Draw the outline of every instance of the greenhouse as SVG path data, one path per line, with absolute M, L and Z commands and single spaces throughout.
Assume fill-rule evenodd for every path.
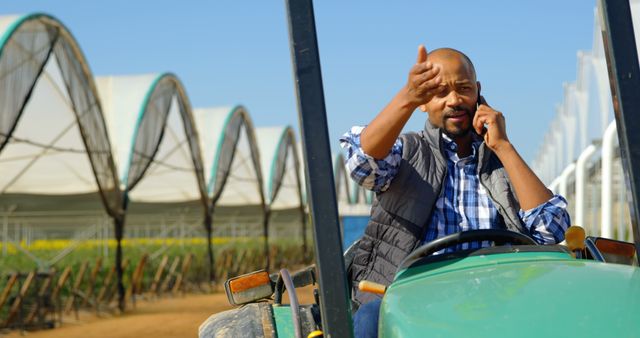
M 267 204 L 269 221 L 268 229 L 278 226 L 277 233 L 292 232 L 298 232 L 298 237 L 302 239 L 303 251 L 306 251 L 307 242 L 306 223 L 306 210 L 303 198 L 303 185 L 300 173 L 300 160 L 298 156 L 297 145 L 294 132 L 291 127 L 261 127 L 256 130 L 257 139 L 260 146 L 261 156 L 261 167 L 265 177 L 264 192 Z M 297 210 L 300 227 L 291 227 L 291 223 L 295 224 L 296 217 L 291 217 Z
M 123 214 L 119 183 L 108 133 L 94 80 L 84 57 L 70 32 L 58 20 L 43 14 L 36 14 L 20 17 L 0 17 L 0 27 L 4 32 L 0 47 L 0 71 L 2 75 L 0 90 L 2 109 L 0 119 L 0 162 L 3 174 L 0 179 L 4 210 L 28 211 L 29 206 L 23 204 L 11 206 L 10 197 L 19 198 L 23 195 L 53 195 L 78 196 L 86 205 L 83 210 L 103 210 L 115 218 Z M 97 193 L 95 198 L 85 199 L 82 195 Z M 99 201 L 103 202 L 104 208 L 97 206 Z M 55 205 L 49 205 L 53 209 L 57 209 Z
M 89 247 L 105 259 L 111 259 L 114 249 L 119 252 L 121 240 L 130 241 L 119 258 L 144 250 L 155 263 L 176 245 L 186 251 L 190 243 L 208 243 L 212 263 L 213 247 L 230 239 L 255 240 L 263 243 L 268 263 L 272 240 L 293 243 L 307 253 L 310 237 L 302 149 L 291 126 L 254 127 L 248 109 L 240 105 L 212 108 L 192 108 L 186 88 L 177 75 L 170 73 L 94 76 L 75 38 L 60 21 L 46 14 L 0 17 L 0 28 L 3 32 L 0 48 L 0 91 L 2 108 L 0 115 L 0 232 L 3 259 L 15 251 L 33 266 L 47 270 L 81 247 Z M 352 184 L 344 169 L 343 157 L 335 156 L 335 181 L 341 213 L 367 215 L 372 196 Z M 13 269 L 12 260 L 5 259 L 0 270 Z M 53 248 L 45 254 L 35 249 L 39 245 Z M 130 243 L 154 243 L 147 246 Z
M 42 268 L 54 265 L 83 240 L 99 239 L 106 243 L 114 219 L 122 219 L 124 214 L 118 176 L 108 132 L 95 83 L 87 63 L 74 38 L 62 23 L 47 15 L 35 14 L 19 17 L 0 17 L 0 26 L 4 31 L 0 47 L 0 62 L 2 106 L 0 117 L 0 186 L 0 209 L 3 215 L 2 232 L 2 253 L 5 258 L 10 247 L 19 250 L 37 267 Z M 43 256 L 29 250 L 31 244 L 40 239 L 51 239 L 68 238 L 76 239 L 53 255 Z
M 340 153 L 334 156 L 334 164 L 333 162 L 335 184 L 335 188 L 337 199 L 338 207 L 341 209 L 347 206 L 352 203 L 353 197 L 351 192 L 352 186 L 351 181 L 344 165 L 345 160 L 343 155 Z

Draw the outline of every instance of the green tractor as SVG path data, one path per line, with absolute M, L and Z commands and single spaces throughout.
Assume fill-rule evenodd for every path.
M 230 279 L 225 285 L 229 301 L 238 308 L 211 316 L 200 328 L 200 337 L 352 337 L 351 312 L 356 309 L 349 296 L 353 287 L 382 296 L 379 329 L 380 337 L 492 337 L 497 336 L 550 337 L 640 337 L 640 322 L 634 318 L 640 311 L 640 269 L 638 263 L 640 232 L 638 225 L 640 178 L 635 177 L 640 167 L 640 118 L 634 115 L 640 113 L 640 71 L 629 6 L 626 1 L 602 0 L 600 4 L 605 23 L 603 32 L 624 170 L 632 197 L 631 204 L 634 244 L 604 238 L 586 237 L 582 228 L 572 227 L 566 233 L 566 245 L 540 246 L 522 234 L 501 230 L 480 230 L 458 233 L 435 240 L 418 248 L 402 262 L 390 287 L 364 281 L 357 286 L 349 285 L 345 267 L 349 268 L 351 249 L 343 254 L 336 206 L 319 61 L 311 0 L 287 0 L 289 24 L 307 173 L 311 214 L 314 226 L 316 266 L 291 274 L 285 268 L 276 274 L 260 271 Z M 448 247 L 471 241 L 492 241 L 494 247 L 436 255 L 432 254 Z M 317 283 L 314 305 L 299 305 L 296 288 Z M 289 299 L 288 305 L 281 302 L 286 291 Z
M 640 336 L 640 322 L 634 319 L 640 307 L 640 274 L 633 244 L 608 239 L 579 236 L 580 228 L 571 228 L 567 233 L 569 247 L 536 245 L 531 239 L 518 233 L 500 230 L 482 230 L 459 233 L 430 242 L 413 252 L 400 267 L 393 282 L 388 288 L 364 281 L 359 284 L 360 290 L 384 295 L 380 312 L 379 335 L 383 337 L 422 337 L 427 332 L 434 337 L 490 337 L 508 335 L 521 337 L 563 337 Z M 225 337 L 221 332 L 228 332 L 230 337 L 312 337 L 322 331 L 319 303 L 299 306 L 294 288 L 315 283 L 315 271 L 311 268 L 290 276 L 285 270 L 271 277 L 265 270 L 231 279 L 225 284 L 229 300 L 240 308 L 212 316 L 201 328 L 201 337 Z M 477 250 L 432 256 L 434 252 L 458 243 L 491 239 L 497 246 Z M 282 304 L 283 286 L 289 294 L 290 304 Z M 274 297 L 274 302 L 257 302 Z

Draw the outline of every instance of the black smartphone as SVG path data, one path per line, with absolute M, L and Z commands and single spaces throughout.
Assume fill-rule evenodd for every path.
M 479 107 L 479 106 L 482 102 L 481 97 L 480 88 L 478 88 L 477 98 L 476 107 L 476 112 Z M 485 135 L 487 131 L 486 126 L 483 126 L 482 131 L 482 132 L 480 135 L 480 136 L 484 136 Z

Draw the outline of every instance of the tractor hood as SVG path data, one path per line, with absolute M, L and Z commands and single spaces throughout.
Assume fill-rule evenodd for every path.
M 640 322 L 637 317 L 640 312 L 640 270 L 636 267 L 573 259 L 569 254 L 560 252 L 521 252 L 474 256 L 411 267 L 400 272 L 385 294 L 381 307 L 380 330 L 381 337 L 489 337 L 506 336 L 529 337 L 623 337 L 640 336 Z

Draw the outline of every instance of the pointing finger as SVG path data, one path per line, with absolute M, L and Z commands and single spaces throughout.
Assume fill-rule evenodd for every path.
M 427 51 L 424 45 L 420 44 L 422 45 L 419 45 L 418 50 L 417 63 L 422 63 L 426 61 L 427 59 Z

